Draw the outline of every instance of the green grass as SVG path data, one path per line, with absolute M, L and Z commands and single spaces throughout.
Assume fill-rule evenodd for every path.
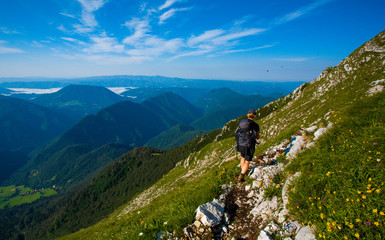
M 350 108 L 333 115 L 331 119 L 336 126 L 319 141 L 317 147 L 304 152 L 288 166 L 287 170 L 292 172 L 301 171 L 301 176 L 295 184 L 295 188 L 290 196 L 289 208 L 297 219 L 307 224 L 316 226 L 318 239 L 381 239 L 385 234 L 385 190 L 384 186 L 385 172 L 385 94 L 378 94 L 378 96 L 360 101 Z
M 187 178 L 179 178 L 196 167 L 191 165 L 199 165 L 201 160 L 210 155 L 215 151 L 221 150 L 222 155 L 234 141 L 230 139 L 215 143 L 210 144 L 190 158 L 190 167 L 177 167 L 155 184 L 156 188 L 167 187 L 173 187 L 170 191 L 156 198 L 148 205 L 144 207 L 136 209 L 120 217 L 119 214 L 124 208 L 119 209 L 107 219 L 91 227 L 71 235 L 66 236 L 60 239 L 156 239 L 157 233 L 164 231 L 172 231 L 176 235 L 182 236 L 184 227 L 194 222 L 196 208 L 200 205 L 211 201 L 222 193 L 220 186 L 223 184 L 227 184 L 235 179 L 239 170 L 236 166 L 240 163 L 236 160 L 223 163 L 220 168 L 216 167 L 221 163 L 222 158 L 214 157 L 214 163 L 209 164 L 200 177 L 195 177 L 196 172 Z
M 27 187 L 11 185 L 11 186 L 0 187 L 0 209 L 7 208 L 5 207 L 9 208 L 27 203 L 31 203 L 41 198 L 42 197 L 48 197 L 57 194 L 56 190 L 50 189 L 45 189 L 39 192 L 28 195 L 22 195 L 30 191 L 32 191 L 32 189 Z

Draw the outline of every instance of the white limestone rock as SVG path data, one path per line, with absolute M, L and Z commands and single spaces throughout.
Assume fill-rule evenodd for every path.
M 207 227 L 212 227 L 218 225 L 221 221 L 224 214 L 224 210 L 225 204 L 220 201 L 216 199 L 215 198 L 212 202 L 201 205 L 197 208 L 196 213 L 196 220 L 201 222 L 201 223 Z
M 305 226 L 301 228 L 295 237 L 295 240 L 316 240 L 316 238 L 313 232 L 309 226 Z

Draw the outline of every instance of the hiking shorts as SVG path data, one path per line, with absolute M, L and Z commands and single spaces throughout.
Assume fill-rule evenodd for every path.
M 252 161 L 253 156 L 255 151 L 255 144 L 253 144 L 249 147 L 245 146 L 237 146 L 237 149 L 240 153 L 242 158 L 243 158 L 247 161 Z

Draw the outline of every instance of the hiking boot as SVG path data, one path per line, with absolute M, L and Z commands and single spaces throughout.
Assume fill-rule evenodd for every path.
M 244 175 L 242 174 L 241 173 L 238 177 L 238 182 L 245 182 Z

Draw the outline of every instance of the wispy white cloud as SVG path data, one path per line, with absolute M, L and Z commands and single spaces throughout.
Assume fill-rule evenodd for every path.
M 74 26 L 77 32 L 80 33 L 88 33 L 94 31 L 95 27 L 97 27 L 98 23 L 95 18 L 94 12 L 98 10 L 102 7 L 109 1 L 107 0 L 78 0 L 82 7 L 82 11 L 81 18 L 80 20 L 81 24 L 75 24 Z
M 188 45 L 190 46 L 194 46 L 200 43 L 205 42 L 209 42 L 213 40 L 215 38 L 221 35 L 225 34 L 226 31 L 221 29 L 216 29 L 214 30 L 210 30 L 206 31 L 202 34 L 198 36 L 192 36 L 188 41 Z
M 0 27 L 0 32 L 6 34 L 19 34 L 21 33 L 15 30 L 12 30 L 5 27 Z
M 276 45 L 274 44 L 269 44 L 271 45 L 266 45 L 258 47 L 250 48 L 246 49 L 242 49 L 228 50 L 220 52 L 218 53 L 225 54 L 234 53 L 243 52 L 247 52 L 254 51 L 262 49 L 274 47 Z
M 250 36 L 256 35 L 266 30 L 264 29 L 257 29 L 241 29 L 235 32 L 231 31 L 227 31 L 222 29 L 209 30 L 198 36 L 194 36 L 190 38 L 187 42 L 189 47 L 193 48 L 197 48 L 203 50 L 207 50 L 211 49 L 212 52 L 232 46 L 236 45 L 237 40 L 245 37 Z
M 210 53 L 211 51 L 211 49 L 209 48 L 207 49 L 201 49 L 190 51 L 186 51 L 188 52 L 181 53 L 172 57 L 167 60 L 168 61 L 172 61 L 182 57 L 194 56 L 198 56 Z
M 230 41 L 245 37 L 259 34 L 260 33 L 266 31 L 266 29 L 261 29 L 253 28 L 251 29 L 247 29 L 236 32 L 231 32 L 227 34 L 219 36 L 213 39 L 212 42 L 216 44 L 224 44 Z
M 177 12 L 189 10 L 191 8 L 173 8 L 169 10 L 162 14 L 159 18 L 159 24 L 164 24 L 166 20 L 174 16 Z
M 81 45 L 86 45 L 86 44 L 85 42 L 74 38 L 66 37 L 61 37 L 61 39 L 62 39 L 69 42 L 75 43 Z
M 4 46 L 0 46 L 0 54 L 18 53 L 23 53 L 24 51 L 18 48 L 13 48 Z M 1 40 L 0 39 L 0 44 L 3 45 L 8 43 L 7 41 Z
M 307 14 L 308 14 L 317 8 L 322 6 L 332 1 L 333 0 L 319 0 L 321 1 L 316 1 L 311 4 L 305 6 L 287 14 L 274 20 L 273 23 L 273 25 L 278 25 L 286 23 L 296 19 Z
M 66 13 L 58 13 L 60 14 L 67 17 L 71 18 L 76 19 L 76 17 L 74 15 Z
M 87 53 L 120 53 L 124 51 L 124 45 L 119 43 L 118 42 L 115 38 L 108 37 L 104 32 L 101 36 L 91 36 L 90 39 L 92 42 L 90 47 L 84 49 L 83 51 Z
M 0 54 L 16 53 L 23 53 L 24 51 L 20 49 L 16 48 L 12 48 L 0 46 Z
M 149 36 L 148 32 L 150 32 L 151 28 L 149 22 L 149 20 L 145 19 L 134 18 L 131 20 L 126 22 L 125 25 L 128 28 L 134 33 L 123 40 L 124 45 L 125 44 L 132 45 L 138 44 L 137 43 L 146 37 Z
M 166 54 L 170 54 L 174 53 L 174 54 L 178 52 L 180 48 L 184 45 L 183 40 L 184 39 L 177 39 L 179 38 L 167 40 L 154 36 L 148 38 L 144 41 L 142 46 L 138 46 L 135 48 L 127 51 L 126 53 L 132 56 L 143 57 L 150 59 Z
M 167 8 L 173 5 L 174 3 L 184 1 L 182 0 L 166 0 L 166 2 L 158 8 L 158 10 L 162 10 Z

